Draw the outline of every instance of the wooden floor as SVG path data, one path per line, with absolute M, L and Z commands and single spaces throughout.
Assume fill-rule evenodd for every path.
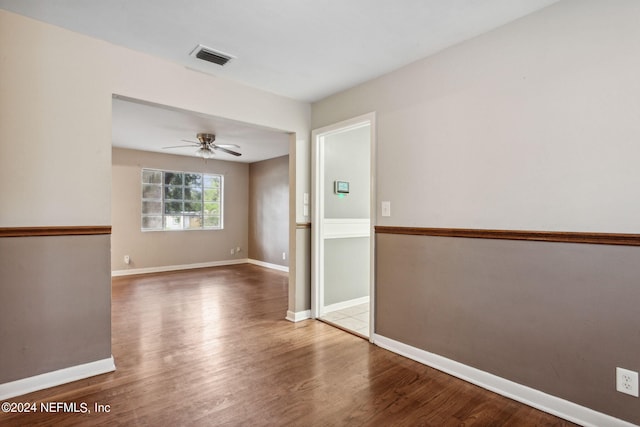
M 179 425 L 280 426 L 568 426 L 572 424 L 477 387 L 372 345 L 367 341 L 318 321 L 309 320 L 293 324 L 284 319 L 287 307 L 287 277 L 284 273 L 248 264 L 244 265 L 114 279 L 112 302 L 112 341 L 117 370 L 111 373 L 37 392 L 10 400 L 14 402 L 84 402 L 93 413 L 22 414 L 0 414 L 0 425 L 72 425 L 175 426 Z M 94 413 L 94 404 L 109 405 L 110 413 Z

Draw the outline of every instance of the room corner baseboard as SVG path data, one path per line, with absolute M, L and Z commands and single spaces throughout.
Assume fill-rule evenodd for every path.
M 111 272 L 112 277 L 154 273 L 163 272 L 184 270 L 202 268 L 224 266 L 241 264 L 245 264 L 249 262 L 247 258 L 243 259 L 239 259 L 218 261 L 179 265 L 175 265 L 141 268 L 135 268 L 123 270 L 115 270 Z
M 7 399 L 44 389 L 102 374 L 115 371 L 116 369 L 113 355 L 109 358 L 54 371 L 14 381 L 8 383 L 0 384 L 0 400 Z
M 249 259 L 246 261 L 250 264 L 261 266 L 267 268 L 273 269 L 286 272 L 289 272 L 289 267 L 266 262 L 252 259 Z
M 292 322 L 297 322 L 311 318 L 311 313 L 310 309 L 305 311 L 295 312 L 291 311 L 287 311 L 286 320 L 288 320 Z
M 483 388 L 540 410 L 586 427 L 597 427 L 601 426 L 618 427 L 634 427 L 635 425 L 628 422 L 537 390 L 441 356 L 408 345 L 383 336 L 374 334 L 372 342 L 383 348 L 431 367 Z

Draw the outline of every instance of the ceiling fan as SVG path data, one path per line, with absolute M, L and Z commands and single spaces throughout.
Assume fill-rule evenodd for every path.
M 189 143 L 189 145 L 184 145 L 164 147 L 162 149 L 176 148 L 199 147 L 195 154 L 199 157 L 206 159 L 211 158 L 215 156 L 215 150 L 216 150 L 230 154 L 234 156 L 241 156 L 241 153 L 234 151 L 228 148 L 241 148 L 235 144 L 215 144 L 214 142 L 216 138 L 215 134 L 207 133 L 198 133 L 197 136 L 198 141 L 181 140 L 184 142 Z

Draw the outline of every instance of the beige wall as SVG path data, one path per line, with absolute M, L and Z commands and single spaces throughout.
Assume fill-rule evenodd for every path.
M 248 253 L 250 259 L 256 260 L 283 266 L 289 266 L 289 155 L 250 164 L 249 169 L 249 219 L 248 224 L 249 240 Z M 285 252 L 286 260 L 281 256 Z
M 93 40 L 0 10 L 0 94 L 0 192 L 5 199 L 0 214 L 0 225 L 5 226 L 110 225 L 111 101 L 110 46 Z
M 392 216 L 378 219 L 380 225 L 577 231 L 636 232 L 640 229 L 640 201 L 630 189 L 640 187 L 640 176 L 635 159 L 640 158 L 640 104 L 636 101 L 640 92 L 640 65 L 636 53 L 640 40 L 640 1 L 565 0 L 541 11 L 360 86 L 313 104 L 312 127 L 316 128 L 375 110 L 377 125 L 377 201 L 390 200 Z
M 0 221 L 3 226 L 65 225 L 110 224 L 111 124 L 111 97 L 115 94 L 297 133 L 301 152 L 308 151 L 309 105 L 184 68 L 185 67 L 0 10 L 0 46 L 4 58 L 0 65 L 0 135 L 3 141 L 17 142 L 1 145 L 0 189 L 12 208 L 0 210 Z M 21 182 L 21 188 L 28 188 L 31 196 L 25 198 L 14 182 Z M 40 201 L 45 209 L 31 209 L 33 199 Z M 307 181 L 308 171 L 300 171 L 302 181 Z M 55 176 L 57 179 L 41 179 L 42 175 Z M 75 191 L 60 191 L 71 187 Z
M 247 224 L 248 218 L 248 164 L 213 160 L 204 160 L 187 156 L 170 155 L 118 148 L 114 148 L 112 157 L 113 161 L 112 184 L 112 237 L 111 264 L 112 270 L 121 270 L 191 264 L 247 258 L 248 242 Z M 222 174 L 224 182 L 224 230 L 206 230 L 142 232 L 140 219 L 141 197 L 141 168 L 148 168 L 194 172 Z M 124 264 L 124 255 L 129 255 L 131 260 L 130 265 Z M 241 247 L 241 252 L 231 255 L 230 249 Z
M 638 233 L 640 229 L 640 200 L 633 191 L 639 187 L 640 129 L 640 62 L 635 54 L 640 43 L 640 1 L 564 0 L 546 9 L 382 77 L 313 104 L 312 127 L 316 128 L 374 111 L 377 125 L 377 201 L 390 200 L 392 217 L 378 217 L 377 225 Z M 384 236 L 376 240 L 376 333 L 530 386 L 638 424 L 637 400 L 615 391 L 615 367 L 621 365 L 638 372 L 638 337 L 630 328 L 632 307 L 626 302 L 639 300 L 634 248 L 594 247 L 586 244 L 478 243 L 474 240 Z M 619 332 L 634 337 L 625 341 L 617 337 Z
M 0 161 L 0 192 L 3 196 L 0 227 L 72 225 L 111 225 L 111 102 L 114 94 L 296 133 L 296 152 L 304 159 L 309 153 L 309 105 L 191 70 L 182 66 L 0 10 Z M 109 305 L 109 271 L 95 269 L 82 281 L 98 284 L 99 288 L 83 304 L 69 305 L 68 316 L 79 317 L 84 305 Z M 292 171 L 297 182 L 292 203 L 309 189 L 309 168 L 299 167 Z M 108 319 L 99 334 L 82 335 L 86 346 L 110 346 Z M 39 288 L 57 287 L 66 277 L 55 269 L 37 278 Z M 58 367 L 69 367 L 78 364 L 74 346 L 70 345 L 59 354 Z M 19 288 L 30 278 L 13 275 L 13 281 L 0 283 L 0 290 Z M 95 252 L 95 262 L 109 262 L 109 239 L 104 239 L 102 251 Z M 47 351 L 35 353 L 35 363 L 46 367 Z M 86 313 L 86 323 L 98 322 L 102 312 Z M 74 286 L 65 290 L 65 294 L 82 293 L 82 283 L 74 282 Z M 16 297 L 6 303 L 27 308 L 27 300 Z M 3 346 L 20 346 L 17 333 L 11 340 L 3 341 Z M 296 287 L 292 279 L 291 298 L 308 291 Z M 22 376 L 36 375 L 40 370 L 25 369 L 20 371 Z M 44 264 L 43 260 L 34 259 L 35 268 Z M 46 338 L 47 328 L 41 328 L 41 339 Z

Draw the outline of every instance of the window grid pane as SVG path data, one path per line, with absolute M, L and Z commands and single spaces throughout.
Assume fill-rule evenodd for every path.
M 145 183 L 158 184 L 162 184 L 162 173 L 161 171 L 149 170 L 143 170 L 143 175 L 142 182 Z
M 142 169 L 142 203 L 141 212 L 142 230 L 183 230 L 222 229 L 222 176 L 187 172 L 164 171 L 149 169 Z

